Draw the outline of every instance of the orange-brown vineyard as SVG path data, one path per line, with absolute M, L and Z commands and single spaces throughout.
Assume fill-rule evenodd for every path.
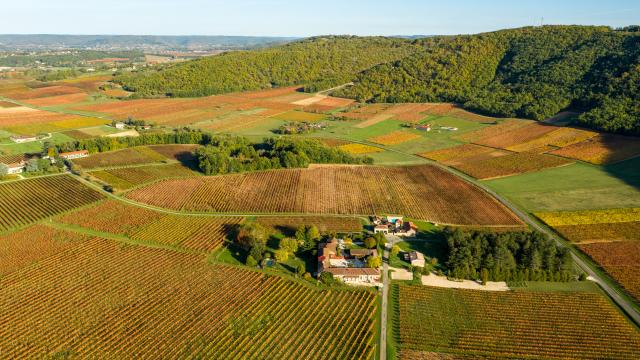
M 125 245 L 99 238 L 76 240 L 73 245 L 51 246 L 51 239 L 35 234 L 31 241 L 31 247 L 43 246 L 50 250 L 41 253 L 38 263 L 3 269 L 0 297 L 0 353 L 7 358 L 45 358 L 49 356 L 72 356 L 80 358 L 202 358 L 221 359 L 262 358 L 266 354 L 273 359 L 371 359 L 373 352 L 375 293 L 368 291 L 320 290 L 275 276 L 228 266 L 208 264 L 203 256 L 167 250 Z M 24 248 L 24 242 L 15 236 L 1 239 L 5 249 Z M 15 252 L 1 252 L 0 264 L 14 262 Z
M 399 214 L 444 224 L 503 226 L 522 226 L 521 222 L 516 216 L 494 199 L 479 189 L 443 170 L 433 166 L 398 167 L 348 166 L 309 168 L 259 172 L 255 173 L 161 181 L 128 193 L 128 198 L 155 206 L 181 210 L 223 212 L 340 214 L 361 215 L 386 213 Z

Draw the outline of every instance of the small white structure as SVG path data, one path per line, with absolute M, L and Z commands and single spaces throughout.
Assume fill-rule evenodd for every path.
M 59 156 L 64 159 L 70 160 L 72 159 L 83 158 L 89 156 L 89 152 L 86 150 L 78 150 L 80 151 L 66 152 L 60 153 Z
M 9 164 L 5 164 L 7 167 L 7 174 L 11 175 L 16 174 L 22 173 L 24 170 L 26 166 L 26 162 L 22 161 L 18 163 Z
M 389 227 L 386 225 L 376 225 L 374 228 L 374 234 L 381 233 L 385 234 L 385 235 L 389 233 Z
M 36 136 L 11 136 L 10 139 L 16 143 L 24 143 L 36 141 L 38 140 L 38 137 Z
M 415 251 L 408 251 L 410 252 L 405 252 L 403 253 L 403 257 L 405 261 L 410 262 L 411 265 L 415 267 L 424 267 L 425 265 L 425 261 L 424 256 L 422 253 Z
M 323 270 L 332 274 L 334 278 L 338 279 L 345 283 L 350 283 L 354 284 L 363 283 L 378 283 L 380 279 L 380 275 L 378 269 L 368 268 L 330 268 Z
M 124 129 L 126 128 L 126 124 L 122 122 L 116 122 L 114 125 L 115 128 L 118 129 Z

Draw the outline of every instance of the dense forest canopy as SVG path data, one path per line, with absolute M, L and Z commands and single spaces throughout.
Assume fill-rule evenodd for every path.
M 170 95 L 175 96 L 203 96 L 230 92 L 243 91 L 302 84 L 309 84 L 310 90 L 330 88 L 351 81 L 355 74 L 378 64 L 403 58 L 417 50 L 416 46 L 405 40 L 374 37 L 370 38 L 346 37 L 320 37 L 307 39 L 282 46 L 260 50 L 231 52 L 217 56 L 204 58 L 170 66 L 157 71 L 145 71 L 122 76 L 117 79 L 127 89 L 144 96 Z
M 544 27 L 516 29 L 469 36 L 441 37 L 418 40 L 422 50 L 400 61 L 383 64 L 358 74 L 354 86 L 340 90 L 336 95 L 372 102 L 426 102 L 439 101 L 460 103 L 471 110 L 490 115 L 506 117 L 519 117 L 540 120 L 550 117 L 565 109 L 577 110 L 583 113 L 578 121 L 584 125 L 606 131 L 640 135 L 640 93 L 638 89 L 640 54 L 640 34 L 625 30 L 615 31 L 605 27 L 563 26 L 546 26 Z
M 304 84 L 307 91 L 317 91 L 353 81 L 355 85 L 336 90 L 333 95 L 371 102 L 456 102 L 471 110 L 490 115 L 505 117 L 518 117 L 542 120 L 567 109 L 579 111 L 581 115 L 578 120 L 581 124 L 605 131 L 640 135 L 640 32 L 633 26 L 616 30 L 606 27 L 582 26 L 544 26 L 499 31 L 474 35 L 444 36 L 415 39 L 368 37 L 322 37 L 306 39 L 283 46 L 254 51 L 236 52 L 121 76 L 116 80 L 140 96 L 199 96 L 283 86 Z
M 573 278 L 572 274 L 573 262 L 570 252 L 567 248 L 559 247 L 554 240 L 541 233 L 537 232 L 493 233 L 475 231 L 467 232 L 457 229 L 445 229 L 449 252 L 446 264 L 449 275 L 461 279 L 476 279 L 500 281 L 526 281 L 531 280 L 568 281 Z

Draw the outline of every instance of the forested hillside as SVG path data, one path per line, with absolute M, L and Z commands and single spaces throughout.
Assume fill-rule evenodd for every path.
M 344 37 L 318 37 L 264 50 L 231 52 L 219 56 L 209 57 L 171 66 L 157 71 L 147 71 L 117 78 L 124 86 L 142 96 L 170 95 L 175 96 L 201 96 L 232 92 L 302 84 L 308 84 L 311 90 L 329 88 L 352 80 L 357 73 L 378 64 L 400 59 L 416 51 L 416 45 L 401 39 Z
M 199 96 L 298 84 L 305 85 L 307 91 L 315 91 L 354 81 L 355 85 L 337 90 L 333 95 L 371 102 L 457 102 L 471 110 L 490 115 L 542 120 L 566 109 L 582 112 L 578 120 L 583 125 L 611 132 L 640 134 L 640 33 L 631 28 L 616 31 L 606 27 L 569 26 L 546 26 L 507 30 L 475 35 L 447 36 L 418 39 L 365 38 L 353 37 L 318 37 L 264 50 L 236 52 L 175 65 L 159 70 L 147 70 L 117 78 L 129 90 L 136 91 L 138 96 Z
M 491 115 L 510 117 L 520 117 L 541 120 L 568 108 L 583 112 L 578 121 L 588 126 L 607 131 L 640 134 L 640 92 L 638 87 L 640 76 L 640 36 L 639 32 L 615 31 L 605 27 L 549 26 L 545 27 L 516 29 L 470 36 L 442 37 L 418 40 L 421 51 L 400 61 L 379 65 L 358 75 L 354 86 L 340 91 L 335 95 L 375 102 L 421 102 L 436 101 L 457 102 L 472 110 Z

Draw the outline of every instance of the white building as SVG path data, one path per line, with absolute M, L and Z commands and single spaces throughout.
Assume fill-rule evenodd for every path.
M 89 154 L 87 150 L 78 150 L 80 151 L 66 152 L 60 153 L 59 156 L 64 159 L 70 160 L 72 159 L 83 158 L 89 156 Z

